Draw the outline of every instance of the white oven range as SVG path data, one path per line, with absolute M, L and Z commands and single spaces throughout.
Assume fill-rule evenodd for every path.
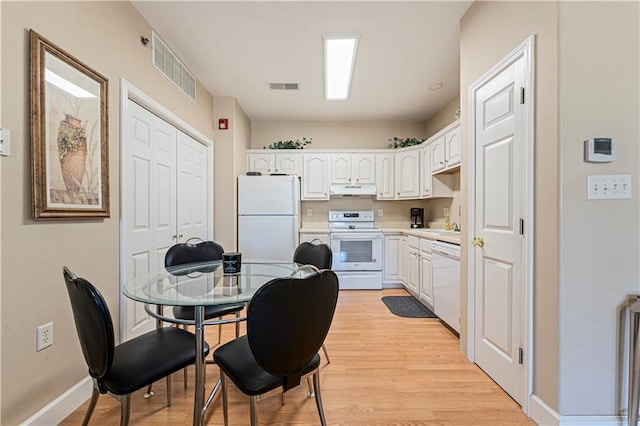
M 341 290 L 352 289 L 382 289 L 382 244 L 383 240 L 382 232 L 374 227 L 374 211 L 329 211 L 330 244 L 333 258 L 332 269 L 338 276 Z

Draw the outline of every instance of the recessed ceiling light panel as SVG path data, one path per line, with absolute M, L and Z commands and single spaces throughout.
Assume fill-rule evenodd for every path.
M 328 100 L 346 100 L 349 96 L 352 77 L 359 35 L 351 33 L 349 34 L 323 34 L 324 44 L 324 56 L 325 98 Z
M 443 87 L 443 83 L 437 83 L 430 85 L 428 89 L 431 91 L 435 91 L 441 89 Z

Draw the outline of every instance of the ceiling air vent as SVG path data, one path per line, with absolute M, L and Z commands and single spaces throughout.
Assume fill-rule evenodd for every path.
M 275 90 L 299 90 L 299 86 L 298 83 L 270 83 L 269 85 L 270 89 Z
M 153 65 L 160 71 L 170 80 L 194 102 L 196 102 L 196 80 L 194 76 L 182 63 L 165 43 L 153 32 L 152 35 L 152 51 L 153 49 L 152 59 Z

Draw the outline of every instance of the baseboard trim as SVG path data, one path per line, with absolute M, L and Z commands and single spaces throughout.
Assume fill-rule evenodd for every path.
M 21 424 L 21 425 L 46 426 L 60 423 L 91 397 L 93 386 L 91 377 L 87 376 L 68 390 L 48 404 Z
M 550 407 L 536 395 L 532 395 L 530 399 L 530 416 L 533 421 L 540 426 L 556 426 L 560 425 L 560 416 Z
M 625 416 L 617 416 L 613 415 L 607 416 L 564 416 L 560 415 L 535 395 L 532 395 L 530 402 L 530 417 L 538 426 L 620 426 L 628 424 Z

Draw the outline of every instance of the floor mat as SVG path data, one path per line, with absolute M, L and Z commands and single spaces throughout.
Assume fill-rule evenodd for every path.
M 438 318 L 435 314 L 420 302 L 412 296 L 382 296 L 382 301 L 392 313 L 400 317 L 419 318 Z

